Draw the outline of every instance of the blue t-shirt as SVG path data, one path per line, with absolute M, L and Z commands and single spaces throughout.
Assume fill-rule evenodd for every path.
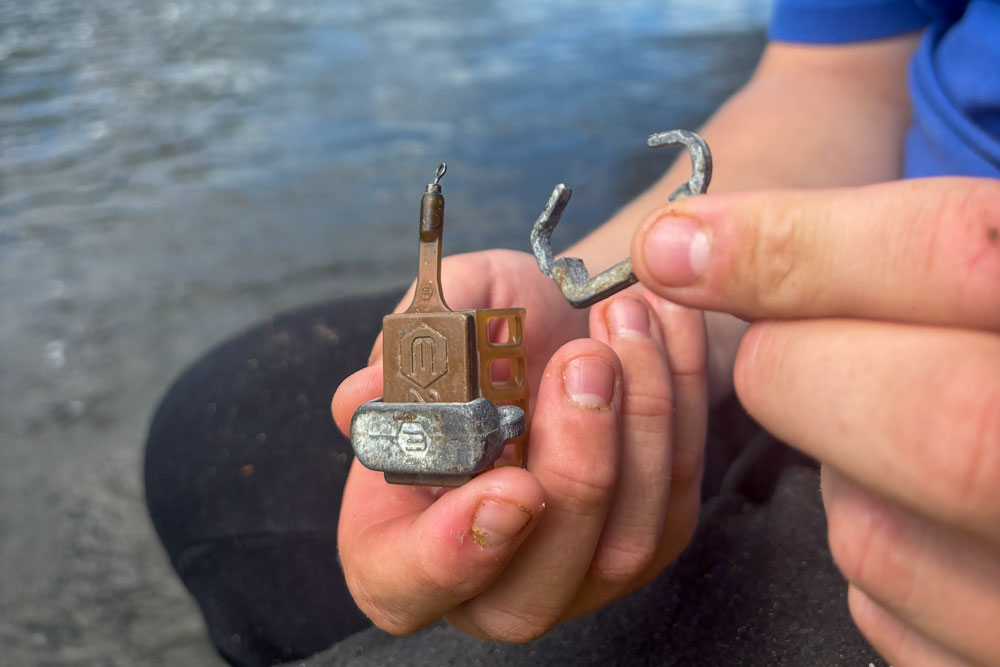
M 904 176 L 958 175 L 1000 177 L 1000 3 L 995 0 L 777 0 L 770 30 L 771 38 L 779 41 L 815 43 L 844 43 L 883 38 L 923 28 L 924 33 L 910 64 L 908 81 L 912 107 L 912 124 L 906 136 L 904 158 Z

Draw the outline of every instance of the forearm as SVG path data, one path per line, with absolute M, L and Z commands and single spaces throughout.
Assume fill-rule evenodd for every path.
M 700 131 L 713 151 L 714 172 L 710 191 L 717 193 L 753 189 L 790 188 L 817 188 L 860 185 L 900 177 L 903 138 L 909 122 L 909 106 L 905 83 L 905 68 L 918 36 L 907 36 L 848 46 L 769 45 L 752 80 L 719 109 Z M 640 222 L 666 205 L 668 194 L 689 177 L 689 161 L 684 153 L 659 181 L 566 253 L 583 258 L 592 272 L 606 268 L 627 254 L 633 230 Z M 731 316 L 708 313 L 713 396 L 718 399 L 731 389 L 731 366 L 744 324 Z

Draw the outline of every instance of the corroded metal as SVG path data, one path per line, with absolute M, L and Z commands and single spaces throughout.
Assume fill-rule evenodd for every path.
M 478 397 L 478 365 L 473 361 L 476 357 L 475 314 L 471 311 L 451 311 L 445 301 L 441 286 L 441 252 L 444 223 L 444 200 L 439 182 L 447 169 L 443 162 L 436 171 L 434 181 L 427 186 L 420 203 L 418 273 L 413 298 L 405 313 L 386 315 L 383 320 L 383 397 L 386 402 L 431 402 L 452 401 L 465 402 Z
M 503 404 L 517 406 L 527 413 L 529 406 L 529 392 L 526 374 L 526 350 L 524 337 L 525 311 L 522 307 L 501 309 L 476 309 L 477 348 L 479 361 L 480 395 L 498 405 Z M 507 464 L 527 467 L 528 427 L 522 434 L 510 441 L 507 455 L 498 465 Z M 501 330 L 507 333 L 500 341 L 491 336 L 491 323 L 498 323 L 502 321 L 505 326 Z
M 525 377 L 525 348 L 522 334 L 525 313 L 522 308 L 452 311 L 445 301 L 441 285 L 442 240 L 444 224 L 444 200 L 439 182 L 447 167 L 443 162 L 436 171 L 434 181 L 427 185 L 420 204 L 418 273 L 413 298 L 406 312 L 383 317 L 383 400 L 363 404 L 353 417 L 351 438 L 360 463 L 383 473 L 389 483 L 443 486 L 459 486 L 495 464 L 507 462 L 526 466 L 524 414 L 528 407 L 528 389 Z M 491 341 L 489 334 L 489 322 L 503 319 L 509 333 L 507 341 Z M 500 462 L 506 440 L 513 440 L 511 455 Z M 506 371 L 506 377 L 493 377 L 494 364 Z
M 551 246 L 551 237 L 571 196 L 571 190 L 563 184 L 558 184 L 554 190 L 541 214 L 536 221 L 531 231 L 531 246 L 540 270 L 554 281 L 570 304 L 578 309 L 588 307 L 636 283 L 637 279 L 633 271 L 631 259 L 626 259 L 592 278 L 581 259 L 572 257 L 555 258 Z M 711 180 L 712 168 L 712 158 L 707 144 L 698 134 L 684 130 L 675 130 L 651 135 L 647 140 L 647 145 L 652 148 L 681 144 L 687 148 L 691 159 L 691 178 L 667 197 L 670 202 L 692 195 L 705 193 Z
M 475 362 L 476 348 L 474 312 L 450 312 L 394 313 L 383 318 L 383 397 L 388 402 L 413 402 L 468 401 L 478 396 L 478 366 Z
M 355 412 L 351 422 L 351 440 L 359 461 L 368 468 L 385 472 L 389 476 L 430 476 L 441 485 L 453 486 L 455 478 L 469 478 L 491 467 L 501 455 L 506 441 L 520 436 L 525 431 L 524 413 L 521 408 L 509 405 L 498 406 L 483 397 L 467 402 L 416 403 L 385 403 L 378 399 L 364 404 Z

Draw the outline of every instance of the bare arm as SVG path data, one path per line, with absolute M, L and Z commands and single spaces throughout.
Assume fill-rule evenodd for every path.
M 714 172 L 711 191 L 716 193 L 767 188 L 817 188 L 860 185 L 894 179 L 901 176 L 902 143 L 911 116 L 906 86 L 906 66 L 919 38 L 917 32 L 898 37 L 856 44 L 812 46 L 772 43 L 767 47 L 752 79 L 716 112 L 701 131 L 713 151 Z M 658 182 L 566 253 L 584 258 L 592 272 L 606 268 L 626 255 L 634 228 L 665 205 L 669 193 L 688 178 L 689 165 L 685 155 Z M 731 390 L 732 364 L 745 324 L 729 315 L 708 313 L 712 398 L 719 399 Z

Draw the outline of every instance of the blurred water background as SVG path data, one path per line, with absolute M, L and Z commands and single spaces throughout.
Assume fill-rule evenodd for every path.
M 749 75 L 762 47 L 769 0 L 579 0 L 476 2 L 455 0 L 330 2 L 323 0 L 0 0 L 0 573 L 0 642 L 3 665 L 219 665 L 205 639 L 197 612 L 170 572 L 145 516 L 140 475 L 143 434 L 158 396 L 184 366 L 226 335 L 278 311 L 316 300 L 406 283 L 414 271 L 416 202 L 439 161 L 448 160 L 448 253 L 501 246 L 526 250 L 529 228 L 556 182 L 566 181 L 576 193 L 559 234 L 565 244 L 605 218 L 665 170 L 670 157 L 643 147 L 648 132 L 695 126 Z

